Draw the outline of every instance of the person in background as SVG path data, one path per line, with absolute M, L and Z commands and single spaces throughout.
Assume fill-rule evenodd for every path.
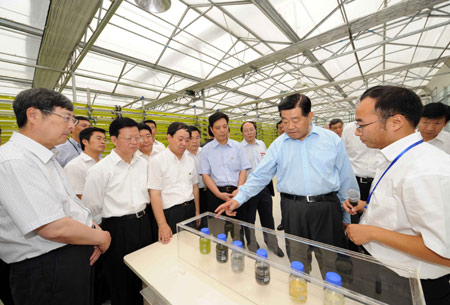
M 323 128 L 329 130 L 330 130 L 330 122 L 326 122 Z
M 80 155 L 72 160 L 65 166 L 64 170 L 70 183 L 71 183 L 76 195 L 81 199 L 82 197 L 85 181 L 88 169 L 90 168 L 98 162 L 100 154 L 105 150 L 107 141 L 104 129 L 93 127 L 88 127 L 80 132 L 79 136 L 81 147 L 83 151 Z
M 450 228 L 450 155 L 422 140 L 421 134 L 416 133 L 415 129 L 420 119 L 423 106 L 419 97 L 412 91 L 406 88 L 391 86 L 377 86 L 367 90 L 362 94 L 360 103 L 356 110 L 357 129 L 356 134 L 364 144 L 371 148 L 380 149 L 377 159 L 377 170 L 372 188 L 367 201 L 361 201 L 355 208 L 346 200 L 343 207 L 351 214 L 364 209 L 360 224 L 350 224 L 347 228 L 347 235 L 355 244 L 362 245 L 369 254 L 379 261 L 418 271 L 427 305 L 450 304 Z M 403 289 L 410 294 L 409 277 L 402 281 L 396 279 L 396 291 L 399 296 Z M 401 300 L 402 304 L 412 304 L 411 300 Z M 390 304 L 401 304 L 390 300 L 386 300 Z M 383 286 L 382 289 L 391 289 Z
M 311 101 L 306 95 L 295 94 L 289 96 L 282 100 L 278 107 L 284 126 L 285 133 L 273 142 L 262 160 L 244 185 L 240 187 L 236 195 L 220 206 L 215 210 L 219 215 L 224 212 L 228 215 L 235 215 L 234 210 L 243 206 L 251 198 L 261 192 L 277 173 L 277 188 L 280 192 L 284 206 L 283 210 L 284 228 L 286 233 L 343 248 L 347 247 L 343 223 L 350 223 L 350 216 L 342 211 L 342 204 L 349 189 L 353 188 L 358 190 L 358 186 L 343 144 L 339 137 L 333 133 L 316 126 L 312 122 Z M 322 255 L 321 250 L 286 239 L 286 250 L 290 260 L 298 260 L 304 263 L 306 273 L 311 271 L 311 251 L 315 251 L 323 276 L 328 271 L 332 271 L 338 268 L 335 262 L 336 256 L 327 252 Z
M 83 201 L 87 207 L 91 209 L 94 219 L 99 222 L 104 230 L 110 232 L 112 239 L 111 246 L 104 258 L 104 271 L 110 288 L 111 300 L 112 305 L 142 304 L 143 299 L 140 293 L 142 289 L 142 281 L 124 264 L 123 257 L 128 254 L 150 244 L 152 240 L 152 235 L 149 217 L 144 217 L 149 209 L 149 195 L 147 185 L 147 179 L 148 161 L 136 155 L 141 139 L 138 128 L 138 123 L 131 119 L 122 117 L 114 120 L 110 125 L 109 130 L 110 138 L 115 147 L 110 154 L 89 169 L 84 188 Z
M 431 103 L 424 106 L 423 112 L 420 121 L 418 125 L 418 129 L 421 134 L 423 139 L 430 144 L 431 144 L 450 154 L 450 133 L 442 129 L 447 125 L 447 124 L 450 119 L 450 106 L 446 105 L 442 103 L 438 102 L 439 103 Z
M 343 128 L 343 121 L 340 119 L 332 119 L 329 123 L 329 129 L 334 132 L 340 137 L 342 136 Z
M 146 120 L 142 122 L 151 128 L 151 129 L 154 140 L 153 147 L 155 150 L 155 152 L 159 152 L 165 149 L 166 148 L 165 145 L 156 139 L 157 127 L 157 125 L 155 121 L 153 120 Z
M 191 134 L 191 138 L 187 144 L 187 149 L 185 154 L 193 158 L 196 164 L 197 174 L 199 171 L 200 166 L 198 157 L 202 149 L 200 146 L 201 142 L 201 133 L 199 129 L 195 126 L 188 126 L 189 130 Z M 199 197 L 200 213 L 203 213 L 207 211 L 207 189 L 200 174 L 199 175 Z
M 89 119 L 83 116 L 75 116 L 75 119 L 77 119 L 77 123 L 73 129 L 71 137 L 64 143 L 56 147 L 59 152 L 56 156 L 57 161 L 64 167 L 73 159 L 80 155 L 82 152 L 79 135 L 82 130 L 91 126 Z
M 275 229 L 274 222 L 272 197 L 274 194 L 273 184 L 271 180 L 270 183 L 259 193 L 255 196 L 249 199 L 248 206 L 248 222 L 254 224 L 256 219 L 256 213 L 258 210 L 261 226 L 271 229 Z M 241 143 L 244 150 L 250 163 L 252 168 L 248 171 L 249 175 L 252 173 L 264 156 L 266 152 L 266 145 L 260 140 L 256 139 L 257 131 L 257 127 L 256 123 L 252 121 L 242 123 L 241 130 L 244 138 Z M 265 232 L 263 232 L 264 241 L 270 250 L 280 257 L 284 256 L 283 251 L 279 248 L 276 236 Z M 255 253 L 259 246 L 256 240 L 255 231 L 252 229 L 250 233 L 251 239 L 247 248 Z
M 277 130 L 279 136 L 283 134 L 284 132 L 284 128 L 282 122 L 282 120 L 278 121 L 280 122 L 277 122 L 276 126 Z
M 72 190 L 62 168 L 55 158 L 55 146 L 64 143 L 78 121 L 73 116 L 73 104 L 64 96 L 57 92 L 42 88 L 34 88 L 20 92 L 13 102 L 13 107 L 19 129 L 6 144 L 0 147 L 0 259 L 10 265 L 10 286 L 15 304 L 88 304 L 90 299 L 90 286 L 91 267 L 101 254 L 108 250 L 111 240 L 110 234 L 93 223 L 91 213 L 81 202 Z
M 208 189 L 207 194 L 208 202 L 207 207 L 208 211 L 213 212 L 220 204 L 233 198 L 237 192 L 238 187 L 245 183 L 247 175 L 247 171 L 251 166 L 239 142 L 229 139 L 229 117 L 224 113 L 220 112 L 216 112 L 208 118 L 209 124 L 208 128 L 214 136 L 214 140 L 205 145 L 199 155 L 200 163 L 200 172 L 204 182 Z M 243 242 L 243 230 L 238 226 L 227 226 L 225 230 L 230 231 L 233 239 L 239 239 Z M 241 209 L 237 210 L 236 218 L 243 221 L 247 221 L 247 205 Z M 211 232 L 215 236 L 222 231 L 218 227 L 216 232 Z
M 199 201 L 198 176 L 194 159 L 185 154 L 187 142 L 191 136 L 187 125 L 180 122 L 174 122 L 169 125 L 167 132 L 167 138 L 169 143 L 168 148 L 149 161 L 148 187 L 150 191 L 152 209 L 158 224 L 158 240 L 164 244 L 169 243 L 172 236 L 176 231 L 176 224 L 189 218 L 199 215 Z
M 154 145 L 154 139 L 152 135 L 152 130 L 147 124 L 141 123 L 139 124 L 138 125 L 139 132 L 141 139 L 141 141 L 139 145 L 139 150 L 137 151 L 137 155 L 142 157 L 146 160 L 148 161 L 155 156 L 164 149 L 163 149 L 159 146 Z

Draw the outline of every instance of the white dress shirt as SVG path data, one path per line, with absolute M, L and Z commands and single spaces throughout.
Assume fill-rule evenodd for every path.
M 137 156 L 143 158 L 148 162 L 151 158 L 155 157 L 158 153 L 165 149 L 163 149 L 161 150 L 158 146 L 158 149 L 154 149 L 157 148 L 154 146 L 151 152 L 150 156 L 147 155 L 143 153 L 139 150 L 136 153 Z
M 247 158 L 250 162 L 252 168 L 248 170 L 248 175 L 254 171 L 256 167 L 262 159 L 267 149 L 265 144 L 262 140 L 255 139 L 255 143 L 252 145 L 248 143 L 244 138 L 241 143 L 242 146 L 246 154 Z
M 76 196 L 71 187 L 62 168 L 55 158 L 56 149 L 50 150 L 25 135 L 15 132 L 7 143 L 0 147 L 0 258 L 7 263 L 12 263 L 39 256 L 66 245 L 46 239 L 38 235 L 34 230 L 44 225 L 65 217 L 69 217 L 90 227 L 92 223 L 91 213 Z
M 192 157 L 194 160 L 196 165 L 196 169 L 198 173 L 199 172 L 200 162 L 198 157 L 200 152 L 201 152 L 202 148 L 203 147 L 199 147 L 197 151 L 197 154 L 195 155 L 189 152 L 189 150 L 186 150 L 185 153 L 186 155 Z M 199 173 L 198 178 L 199 184 L 199 188 L 201 189 L 205 187 L 205 185 L 203 181 L 202 177 Z
M 190 200 L 194 199 L 193 190 L 193 185 L 198 183 L 198 176 L 194 159 L 184 154 L 182 156 L 179 160 L 174 153 L 168 148 L 161 152 L 154 158 L 150 159 L 148 169 L 148 188 L 161 191 L 163 209 L 167 209 Z
M 71 183 L 72 187 L 77 195 L 82 195 L 86 178 L 87 172 L 89 168 L 96 164 L 96 161 L 91 157 L 83 152 L 83 153 L 74 159 L 69 162 L 64 168 L 64 170 L 70 183 Z
M 373 193 L 369 204 L 361 219 L 360 224 L 372 225 L 408 235 L 421 235 L 426 246 L 433 251 L 443 257 L 450 259 L 450 155 L 425 142 L 412 148 L 401 157 L 397 161 L 384 176 Z M 408 267 L 417 269 L 420 279 L 434 279 L 450 273 L 450 268 L 422 260 L 377 242 L 371 242 L 364 245 L 368 252 L 381 262 L 390 263 L 396 266 Z M 421 139 L 420 133 L 415 133 L 397 141 L 381 150 L 377 157 L 378 166 L 376 175 L 372 184 L 373 188 L 387 167 L 404 149 Z
M 154 150 L 157 146 L 157 151 L 160 152 L 166 148 L 165 145 L 161 142 L 155 139 L 154 141 L 153 148 Z
M 345 126 L 341 138 L 344 145 L 355 175 L 359 177 L 368 177 L 372 178 L 375 176 L 376 168 L 375 159 L 380 150 L 368 148 L 364 143 L 362 143 L 359 137 L 355 135 L 356 126 L 356 122 L 351 122 Z
M 441 130 L 441 132 L 433 139 L 429 141 L 428 142 L 428 143 L 433 145 L 444 151 L 449 154 L 450 154 L 450 132 L 444 131 L 446 130 Z
M 100 223 L 102 218 L 117 217 L 136 213 L 145 209 L 150 200 L 147 185 L 147 172 L 148 164 L 143 158 L 139 157 L 135 154 L 130 164 L 126 162 L 112 149 L 111 153 L 88 170 L 82 201 L 91 209 L 95 222 Z

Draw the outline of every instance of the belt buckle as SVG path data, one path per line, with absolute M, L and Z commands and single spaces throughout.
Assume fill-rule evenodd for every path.
M 138 219 L 144 216 L 145 214 L 145 210 L 135 213 L 136 214 L 136 218 L 138 218 Z
M 306 201 L 309 203 L 314 202 L 312 198 L 310 198 L 314 196 L 306 195 L 305 198 L 306 196 Z

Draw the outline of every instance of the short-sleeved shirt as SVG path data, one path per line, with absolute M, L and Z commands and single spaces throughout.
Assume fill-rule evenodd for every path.
M 62 218 L 69 217 L 88 226 L 92 226 L 92 219 L 90 211 L 86 208 L 76 196 L 62 168 L 55 158 L 56 150 L 50 150 L 32 139 L 20 133 L 14 133 L 9 141 L 0 148 L 0 258 L 8 263 L 12 263 L 39 256 L 65 245 L 64 243 L 55 242 L 44 238 L 38 235 L 35 230 L 40 227 Z
M 145 209 L 150 200 L 147 185 L 147 174 L 148 162 L 135 154 L 130 164 L 125 161 L 112 149 L 111 153 L 88 170 L 82 201 L 92 211 L 94 219 L 97 223 L 101 223 L 102 218 L 117 217 L 136 213 Z
M 191 157 L 194 159 L 196 166 L 197 172 L 199 172 L 199 166 L 200 168 L 199 159 L 199 153 L 201 152 L 202 148 L 203 147 L 199 147 L 196 155 L 193 154 L 187 150 L 185 152 L 186 155 Z M 205 185 L 203 181 L 202 177 L 199 173 L 199 179 L 198 177 L 199 183 L 199 187 L 200 189 L 205 187 Z
M 363 213 L 360 224 L 377 226 L 392 231 L 414 236 L 421 235 L 423 239 L 425 246 L 442 257 L 450 259 L 450 155 L 425 142 L 414 147 L 402 155 L 398 160 L 386 173 L 373 193 L 367 208 Z M 375 258 L 383 262 L 405 267 L 417 269 L 420 279 L 434 279 L 450 273 L 450 267 L 431 263 L 412 256 L 403 252 L 377 242 L 369 242 L 363 247 Z M 372 189 L 391 162 L 406 148 L 421 139 L 420 133 L 415 133 L 399 140 L 382 149 L 377 156 L 378 169 L 372 184 Z
M 74 159 L 69 162 L 64 168 L 64 170 L 70 183 L 71 183 L 73 189 L 77 195 L 82 195 L 83 193 L 84 186 L 88 169 L 95 165 L 96 161 L 91 157 L 83 152 L 83 153 Z
M 72 160 L 78 156 L 83 152 L 80 144 L 77 142 L 71 137 L 64 143 L 57 146 L 56 147 L 58 151 L 58 153 L 56 156 L 57 161 L 59 162 L 62 167 L 64 167 Z
M 240 143 L 229 138 L 225 145 L 221 145 L 215 138 L 214 140 L 205 145 L 199 155 L 200 163 L 200 174 L 208 174 L 217 186 L 238 186 L 239 174 L 242 170 L 248 170 L 252 168 Z
M 163 209 L 167 209 L 171 207 L 194 199 L 193 190 L 193 185 L 198 183 L 198 176 L 194 159 L 184 153 L 180 159 L 168 148 L 167 148 L 149 161 L 148 173 L 148 188 L 161 191 Z
M 241 143 L 242 146 L 250 163 L 252 168 L 248 171 L 248 175 L 254 171 L 256 167 L 262 159 L 267 149 L 265 144 L 263 141 L 256 139 L 254 144 L 250 144 L 244 139 Z

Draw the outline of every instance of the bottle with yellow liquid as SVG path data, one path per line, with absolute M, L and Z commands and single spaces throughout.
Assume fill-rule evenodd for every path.
M 305 279 L 295 274 L 289 274 L 289 293 L 291 300 L 297 303 L 306 303 L 307 299 L 307 284 Z M 304 266 L 301 262 L 297 261 L 291 261 L 291 269 L 298 272 L 304 272 Z
M 205 237 L 200 237 L 199 243 L 200 251 L 203 254 L 209 254 L 211 251 L 211 240 Z M 209 228 L 202 228 L 201 231 L 203 233 L 209 235 L 210 233 Z

